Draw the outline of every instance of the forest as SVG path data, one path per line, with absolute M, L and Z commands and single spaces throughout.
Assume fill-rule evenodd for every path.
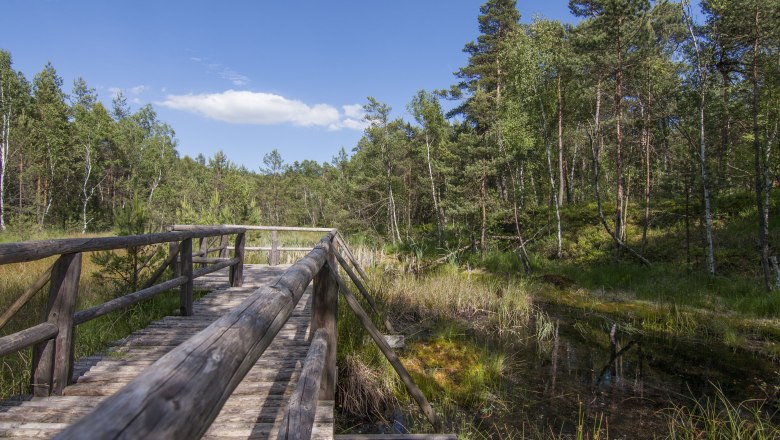
M 144 232 L 161 231 L 173 224 L 239 224 L 336 227 L 347 234 L 370 267 L 370 282 L 388 319 L 410 338 L 401 358 L 452 430 L 481 438 L 525 438 L 527 434 L 541 438 L 598 438 L 602 431 L 635 436 L 643 419 L 651 428 L 639 435 L 651 438 L 668 428 L 668 438 L 696 438 L 710 421 L 720 438 L 775 438 L 780 397 L 776 363 L 780 355 L 780 267 L 777 260 L 780 170 L 780 0 L 569 0 L 572 23 L 520 15 L 515 0 L 488 0 L 475 12 L 479 35 L 463 47 L 467 60 L 439 90 L 418 90 L 403 109 L 394 109 L 370 95 L 363 106 L 366 128 L 357 144 L 343 148 L 328 162 L 285 162 L 283 145 L 263 155 L 260 169 L 248 169 L 219 151 L 211 157 L 180 155 L 175 128 L 159 118 L 151 103 L 133 109 L 121 91 L 106 100 L 81 76 L 67 86 L 51 62 L 30 79 L 16 69 L 10 51 L 0 50 L 0 243 L 66 235 L 139 233 L 125 225 L 140 209 Z M 337 405 L 348 431 L 366 420 L 383 419 L 405 403 L 400 386 L 374 348 L 366 347 L 357 321 L 339 318 L 339 385 Z M 107 263 L 91 258 L 98 284 Z M 680 393 L 682 376 L 691 398 Z M 532 419 L 535 410 L 550 418 Z
M 685 217 L 704 233 L 705 271 L 717 274 L 719 251 L 712 232 L 727 220 L 721 213 L 721 202 L 736 194 L 753 194 L 755 260 L 767 289 L 772 277 L 771 191 L 778 181 L 777 147 L 780 95 L 779 9 L 777 1 L 702 1 L 702 23 L 695 22 L 691 4 L 662 1 L 570 1 L 571 12 L 580 20 L 576 26 L 538 17 L 523 24 L 513 1 L 489 1 L 480 9 L 478 39 L 465 45 L 469 63 L 455 73 L 455 85 L 441 90 L 418 92 L 407 105 L 413 120 L 391 119 L 391 109 L 370 96 L 364 107 L 369 127 L 349 153 L 343 150 L 329 163 L 306 162 L 287 164 L 277 149 L 263 157 L 264 169 L 248 171 L 218 152 L 211 158 L 178 156 L 175 129 L 159 119 L 151 105 L 132 111 L 120 91 L 107 109 L 82 77 L 67 90 L 51 63 L 30 80 L 14 69 L 10 52 L 0 53 L 0 110 L 2 117 L 0 160 L 0 227 L 100 231 L 112 228 L 115 209 L 137 198 L 153 213 L 152 230 L 174 222 L 334 225 L 353 231 L 368 231 L 394 243 L 435 242 L 439 247 L 470 243 L 483 251 L 497 245 L 516 249 L 526 269 L 531 269 L 527 241 L 541 234 L 555 237 L 555 258 L 563 258 L 568 225 L 561 211 L 570 206 L 596 204 L 596 221 L 614 242 L 614 257 L 652 264 L 647 249 L 659 216 L 654 210 L 668 202 L 685 205 Z M 446 114 L 441 101 L 456 103 Z M 635 229 L 627 216 L 633 210 Z
M 565 210 L 575 206 L 591 207 L 587 220 L 600 226 L 614 244 L 613 258 L 653 264 L 648 250 L 664 206 L 683 206 L 689 246 L 702 248 L 698 269 L 716 275 L 723 258 L 713 231 L 728 222 L 722 201 L 751 198 L 754 226 L 747 246 L 755 248 L 751 264 L 769 289 L 773 275 L 770 219 L 773 213 L 772 189 L 778 183 L 778 122 L 780 118 L 780 69 L 778 1 L 706 0 L 695 15 L 689 2 L 652 1 L 570 1 L 570 11 L 580 20 L 574 25 L 537 17 L 523 24 L 513 1 L 491 0 L 480 8 L 478 39 L 465 45 L 469 63 L 458 70 L 452 87 L 416 93 L 407 106 L 413 120 L 391 119 L 391 108 L 370 96 L 364 107 L 369 125 L 359 143 L 348 152 L 343 149 L 330 163 L 285 163 L 278 149 L 264 156 L 264 168 L 250 171 L 217 152 L 213 157 L 179 157 L 175 129 L 159 119 L 150 104 L 133 111 L 120 91 L 108 109 L 82 77 L 67 88 L 50 63 L 30 80 L 14 69 L 10 52 L 0 52 L 0 229 L 30 230 L 30 226 L 87 232 L 112 229 L 115 210 L 132 200 L 142 201 L 152 216 L 151 230 L 176 222 L 329 225 L 369 233 L 394 243 L 430 242 L 443 249 L 469 244 L 484 252 L 487 248 L 514 248 L 527 271 L 532 265 L 528 241 L 553 236 L 553 258 L 565 257 L 568 225 Z

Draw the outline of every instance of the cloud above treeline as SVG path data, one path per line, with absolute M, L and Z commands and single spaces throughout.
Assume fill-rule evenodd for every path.
M 237 124 L 264 125 L 278 125 L 289 124 L 306 127 L 325 127 L 331 130 L 347 129 L 362 130 L 368 125 L 363 121 L 363 107 L 357 104 L 342 106 L 341 110 L 328 104 L 316 104 L 312 105 L 271 93 L 233 90 L 228 90 L 220 93 L 176 95 L 170 95 L 157 104 L 169 108 L 194 113 L 210 119 Z

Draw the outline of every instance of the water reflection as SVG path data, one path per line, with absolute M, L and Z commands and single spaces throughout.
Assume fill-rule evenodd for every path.
M 578 419 L 584 421 L 585 429 L 592 433 L 594 423 L 605 429 L 608 425 L 610 438 L 655 438 L 667 430 L 663 410 L 675 404 L 690 404 L 692 398 L 714 397 L 716 383 L 728 398 L 735 401 L 766 397 L 767 383 L 772 390 L 777 386 L 776 366 L 767 360 L 733 352 L 724 346 L 642 337 L 621 332 L 617 323 L 610 323 L 606 318 L 584 319 L 565 309 L 556 311 L 552 341 L 530 340 L 511 349 L 517 365 L 523 365 L 509 373 L 505 390 L 517 409 L 496 423 L 511 424 L 524 431 L 564 434 L 576 432 Z

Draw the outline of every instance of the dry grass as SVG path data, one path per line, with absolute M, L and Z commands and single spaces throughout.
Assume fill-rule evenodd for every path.
M 395 318 L 400 321 L 417 322 L 421 319 L 444 320 L 453 319 L 465 322 L 480 332 L 495 336 L 515 335 L 525 331 L 532 313 L 532 300 L 528 286 L 524 280 L 498 280 L 470 279 L 452 267 L 445 267 L 435 273 L 422 277 L 417 277 L 411 274 L 401 274 L 383 277 L 374 282 Z

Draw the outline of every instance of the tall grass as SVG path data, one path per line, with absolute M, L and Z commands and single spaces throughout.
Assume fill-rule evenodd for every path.
M 521 333 L 525 331 L 532 309 L 532 301 L 528 284 L 522 280 L 485 279 L 481 278 L 470 279 L 455 266 L 447 265 L 428 275 L 420 277 L 410 274 L 397 274 L 383 277 L 373 282 L 388 306 L 399 321 L 415 322 L 423 317 L 433 320 L 459 320 L 467 323 L 478 331 L 488 335 L 499 336 Z
M 669 440 L 692 440 L 696 439 L 723 440 L 738 440 L 742 439 L 759 440 L 780 439 L 780 428 L 772 422 L 772 415 L 765 407 L 766 401 L 749 400 L 735 404 L 727 399 L 720 388 L 716 387 L 716 398 L 691 399 L 692 404 L 687 406 L 677 405 L 667 410 L 668 434 Z

